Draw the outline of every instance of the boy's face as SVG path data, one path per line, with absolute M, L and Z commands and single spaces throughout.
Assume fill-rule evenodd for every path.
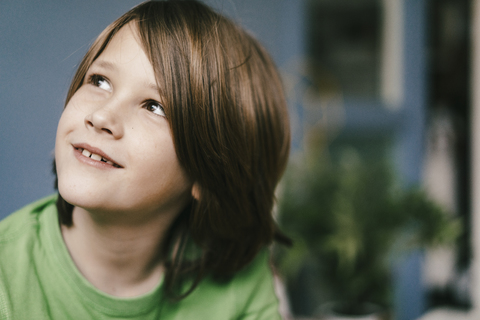
M 168 122 L 159 103 L 160 99 L 152 66 L 137 40 L 134 26 L 128 24 L 116 34 L 103 52 L 90 67 L 80 88 L 73 96 L 67 105 L 59 122 L 57 132 L 55 154 L 60 193 L 67 202 L 90 211 L 123 213 L 141 219 L 153 214 L 166 213 L 176 214 L 184 207 L 191 197 L 192 183 L 178 162 Z

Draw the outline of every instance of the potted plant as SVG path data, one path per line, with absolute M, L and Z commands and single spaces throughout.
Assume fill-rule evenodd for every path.
M 285 177 L 279 203 L 279 222 L 283 229 L 294 241 L 293 248 L 276 252 L 280 271 L 289 286 L 294 284 L 300 274 L 308 269 L 310 275 L 317 275 L 311 282 L 321 282 L 323 301 L 331 301 L 317 309 L 325 315 L 329 307 L 331 315 L 342 314 L 351 317 L 363 314 L 364 319 L 372 319 L 378 307 L 372 307 L 372 303 L 387 311 L 391 306 L 391 290 L 390 271 L 393 257 L 399 253 L 416 248 L 440 244 L 452 243 L 460 233 L 462 224 L 429 199 L 421 189 L 404 189 L 396 184 L 391 169 L 386 161 L 364 161 L 356 150 L 349 148 L 343 150 L 335 161 L 330 160 L 325 154 L 293 161 Z

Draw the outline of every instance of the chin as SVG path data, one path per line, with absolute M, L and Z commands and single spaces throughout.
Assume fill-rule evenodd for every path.
M 74 206 L 80 207 L 86 209 L 99 209 L 100 205 L 106 203 L 98 198 L 99 192 L 97 192 L 91 188 L 84 187 L 82 184 L 66 182 L 59 178 L 58 185 L 58 191 L 59 193 L 65 201 Z

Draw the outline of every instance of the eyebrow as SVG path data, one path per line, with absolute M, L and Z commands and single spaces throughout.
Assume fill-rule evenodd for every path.
M 160 90 L 158 86 L 156 84 L 152 83 L 145 83 L 146 87 L 147 87 L 153 90 L 158 93 L 160 92 Z
M 102 60 L 96 60 L 92 63 L 91 67 L 93 64 L 95 67 L 99 67 L 110 71 L 115 71 L 118 69 L 117 68 L 114 63 L 108 61 Z M 146 87 L 153 90 L 158 93 L 160 92 L 160 90 L 156 83 L 145 82 L 144 84 L 145 86 Z
M 95 60 L 92 64 L 92 65 L 103 68 L 104 69 L 110 70 L 112 71 L 116 70 L 116 66 L 112 63 L 104 60 Z

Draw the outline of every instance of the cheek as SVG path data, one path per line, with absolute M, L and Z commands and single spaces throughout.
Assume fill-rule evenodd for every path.
M 57 128 L 55 146 L 55 158 L 57 170 L 57 174 L 62 164 L 62 159 L 61 155 L 65 148 L 64 144 L 63 146 L 65 140 L 67 120 L 66 116 L 65 111 L 64 111 L 59 121 Z
M 69 152 L 71 152 L 71 146 L 68 139 L 71 132 L 74 131 L 76 125 L 78 128 L 79 123 L 83 121 L 83 119 L 81 115 L 75 107 L 71 104 L 72 100 L 71 100 L 66 107 L 63 112 L 59 120 L 57 128 L 55 144 L 55 161 L 56 165 L 57 175 L 59 182 L 61 182 L 65 168 L 68 168 L 69 163 L 67 163 L 73 159 L 69 159 Z
M 150 143 L 145 142 L 138 145 L 141 150 L 137 150 L 135 153 L 138 157 L 138 168 L 141 172 L 138 177 L 142 176 L 138 183 L 144 183 L 155 190 L 162 190 L 166 188 L 175 193 L 182 192 L 182 190 L 190 188 L 192 184 L 185 171 L 178 160 L 172 140 L 170 136 L 163 135 L 163 139 L 156 139 Z
M 139 158 L 139 163 L 144 169 L 146 175 L 169 177 L 167 176 L 177 175 L 183 171 L 179 163 L 172 143 L 165 138 L 165 141 L 159 143 L 145 144 L 140 148 L 143 149 L 135 152 L 135 153 Z
M 96 101 L 92 101 L 91 96 L 83 85 L 71 98 L 65 107 L 63 111 L 61 119 L 62 122 L 62 118 L 68 122 L 83 120 L 88 113 L 92 112 L 92 110 L 96 105 Z
M 75 117 L 72 113 L 71 109 L 64 109 L 64 110 L 58 123 L 56 135 L 56 139 L 55 152 L 57 157 L 57 150 L 58 148 L 58 151 L 66 147 L 64 145 L 66 137 L 71 129 L 70 129 L 72 122 Z
M 58 123 L 57 130 L 57 140 L 63 136 L 66 135 L 72 125 L 73 124 L 79 121 L 83 121 L 84 115 L 83 117 L 81 113 L 77 106 L 78 105 L 75 101 L 75 96 L 72 98 L 64 109 Z
M 154 153 L 152 158 L 143 158 L 142 161 L 138 161 L 138 169 L 133 177 L 132 183 L 129 183 L 129 197 L 137 202 L 142 206 L 167 209 L 172 207 L 175 212 L 182 209 L 190 198 L 192 183 L 178 163 L 175 154 L 167 156 L 167 153 Z

